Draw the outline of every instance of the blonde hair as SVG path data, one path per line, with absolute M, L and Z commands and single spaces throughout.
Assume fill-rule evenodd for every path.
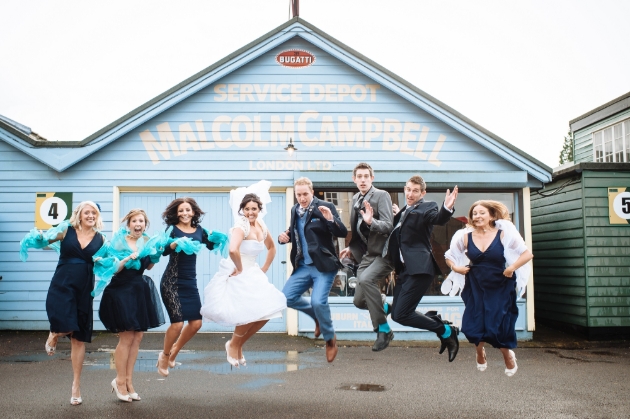
M 295 180 L 294 185 L 294 187 L 300 185 L 308 185 L 312 192 L 313 188 L 313 185 L 310 179 L 306 177 L 302 177 Z
M 102 220 L 101 213 L 97 205 L 92 201 L 83 201 L 75 207 L 71 216 L 70 221 L 70 225 L 76 230 L 82 230 L 80 220 L 80 216 L 83 210 L 86 206 L 90 206 L 96 211 L 97 215 L 95 223 L 93 228 L 95 231 L 99 231 L 103 229 L 103 224 Z
M 472 222 L 473 218 L 473 209 L 477 206 L 482 206 L 487 209 L 492 219 L 489 224 L 493 227 L 495 226 L 494 220 L 501 219 L 510 220 L 509 210 L 508 210 L 507 206 L 500 202 L 492 200 L 480 200 L 473 203 L 469 210 L 468 217 L 468 222 L 467 226 L 475 228 Z
M 149 227 L 150 223 L 150 222 L 146 213 L 143 209 L 137 208 L 130 210 L 121 220 L 122 223 L 126 223 L 127 227 L 129 224 L 132 218 L 138 215 L 142 215 L 144 217 L 145 223 L 145 230 Z

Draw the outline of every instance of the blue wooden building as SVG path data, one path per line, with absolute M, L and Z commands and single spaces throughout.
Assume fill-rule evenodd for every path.
M 207 213 L 202 225 L 227 232 L 232 223 L 228 202 L 229 189 L 266 179 L 274 183 L 267 223 L 274 236 L 287 227 L 289 208 L 294 204 L 293 180 L 306 175 L 313 181 L 316 195 L 334 203 L 347 224 L 352 195 L 357 191 L 351 177 L 354 165 L 364 160 L 375 168 L 375 186 L 390 191 L 393 201 L 402 200 L 403 185 L 410 176 L 420 173 L 427 181 L 430 200 L 441 201 L 446 189 L 459 184 L 460 194 L 453 222 L 435 230 L 433 244 L 439 261 L 472 202 L 483 197 L 506 202 L 516 224 L 531 247 L 530 193 L 551 180 L 551 169 L 396 75 L 303 20 L 294 18 L 79 142 L 47 142 L 22 125 L 0 119 L 0 329 L 48 329 L 44 300 L 57 258 L 53 251 L 32 251 L 26 264 L 19 261 L 18 242 L 35 223 L 37 197 L 71 192 L 73 205 L 86 199 L 100 203 L 108 235 L 117 228 L 121 217 L 132 207 L 147 209 L 154 230 L 162 227 L 159 214 L 173 198 L 186 195 L 194 197 Z M 373 339 L 368 312 L 355 309 L 341 278 L 330 293 L 338 338 Z M 420 310 L 438 309 L 458 325 L 464 308 L 460 298 L 439 296 L 436 288 L 423 301 Z M 313 331 L 313 322 L 291 310 L 281 319 L 270 321 L 264 330 L 307 335 Z M 517 326 L 520 338 L 529 338 L 534 327 L 532 280 L 528 294 L 518 303 L 521 313 Z M 290 274 L 289 249 L 281 246 L 268 276 L 279 289 Z M 217 269 L 218 257 L 207 254 L 199 259 L 198 284 L 202 290 Z M 435 338 L 395 325 L 398 339 Z M 167 262 L 163 261 L 149 273 L 157 283 Z M 226 329 L 206 322 L 202 331 L 222 331 Z M 290 141 L 298 149 L 290 155 L 286 149 Z M 97 320 L 95 329 L 103 329 Z

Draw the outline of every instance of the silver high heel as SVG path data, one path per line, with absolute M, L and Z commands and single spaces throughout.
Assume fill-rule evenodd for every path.
M 239 367 L 239 361 L 229 355 L 230 343 L 232 341 L 228 340 L 225 345 L 227 357 L 227 360 L 230 365 L 234 367 Z
M 509 377 L 510 377 L 514 376 L 518 369 L 518 365 L 516 364 L 516 360 L 517 360 L 513 351 L 511 350 L 509 350 L 509 352 L 514 362 L 514 368 L 510 369 L 506 368 L 505 370 L 505 374 Z
M 128 402 L 132 402 L 132 400 L 130 396 L 128 395 L 124 395 L 119 392 L 117 388 L 116 379 L 114 379 L 111 384 L 112 386 L 112 393 L 114 393 L 115 392 L 118 399 L 122 401 Z
M 485 348 L 482 348 L 483 356 L 485 362 L 481 364 L 480 363 L 476 363 L 477 367 L 478 370 L 482 372 L 486 370 L 488 365 L 485 352 Z

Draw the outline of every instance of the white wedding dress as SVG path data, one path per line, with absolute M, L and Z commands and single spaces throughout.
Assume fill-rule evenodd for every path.
M 256 262 L 257 256 L 266 249 L 264 241 L 250 240 L 243 240 L 239 249 L 243 270 L 238 276 L 230 276 L 236 267 L 230 258 L 222 259 L 220 263 L 219 270 L 204 289 L 204 303 L 201 309 L 201 313 L 205 321 L 212 321 L 225 326 L 235 326 L 247 324 L 256 321 L 282 317 L 282 311 L 287 307 L 285 295 L 270 283 L 266 275 L 260 268 Z M 243 230 L 245 238 L 249 235 L 249 223 L 243 216 L 233 228 L 239 228 Z M 259 219 L 265 239 L 268 233 L 267 229 L 263 222 Z

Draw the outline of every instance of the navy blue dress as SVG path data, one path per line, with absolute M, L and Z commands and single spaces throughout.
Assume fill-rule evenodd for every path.
M 161 285 L 160 285 L 162 300 L 165 306 L 171 323 L 203 319 L 200 313 L 201 307 L 201 301 L 197 285 L 196 270 L 197 254 L 188 255 L 183 252 L 176 252 L 168 246 L 167 246 L 163 254 L 165 256 L 170 255 L 169 261 L 161 280 Z M 203 231 L 202 227 L 197 227 L 194 233 L 185 233 L 176 226 L 173 226 L 173 230 L 171 236 L 176 238 L 183 237 L 188 237 L 199 242 L 204 242 Z
M 516 348 L 517 344 L 515 328 L 515 324 L 518 316 L 517 299 L 515 287 L 516 275 L 509 279 L 503 275 L 506 265 L 503 245 L 500 239 L 502 230 L 498 230 L 497 234 L 492 242 L 485 252 L 481 252 L 475 245 L 472 238 L 472 233 L 468 233 L 467 255 L 470 262 L 470 270 L 466 276 L 466 283 L 461 295 L 465 305 L 465 309 L 462 320 L 462 331 L 470 342 L 477 345 L 481 342 L 486 342 L 497 348 Z
M 104 290 L 99 309 L 99 318 L 108 331 L 115 333 L 127 331 L 143 331 L 160 326 L 165 323 L 159 296 L 152 279 L 143 275 L 144 270 L 151 264 L 150 256 L 146 256 L 141 261 L 141 270 L 124 268 L 113 277 L 110 283 Z
M 90 243 L 82 250 L 75 229 L 69 225 L 65 236 L 60 245 L 60 258 L 48 291 L 46 301 L 46 309 L 50 325 L 50 331 L 58 333 L 71 332 L 74 339 L 84 342 L 91 342 L 93 327 L 93 298 L 90 294 L 94 286 L 93 262 L 92 257 L 102 246 L 104 239 L 100 233 L 96 233 Z

